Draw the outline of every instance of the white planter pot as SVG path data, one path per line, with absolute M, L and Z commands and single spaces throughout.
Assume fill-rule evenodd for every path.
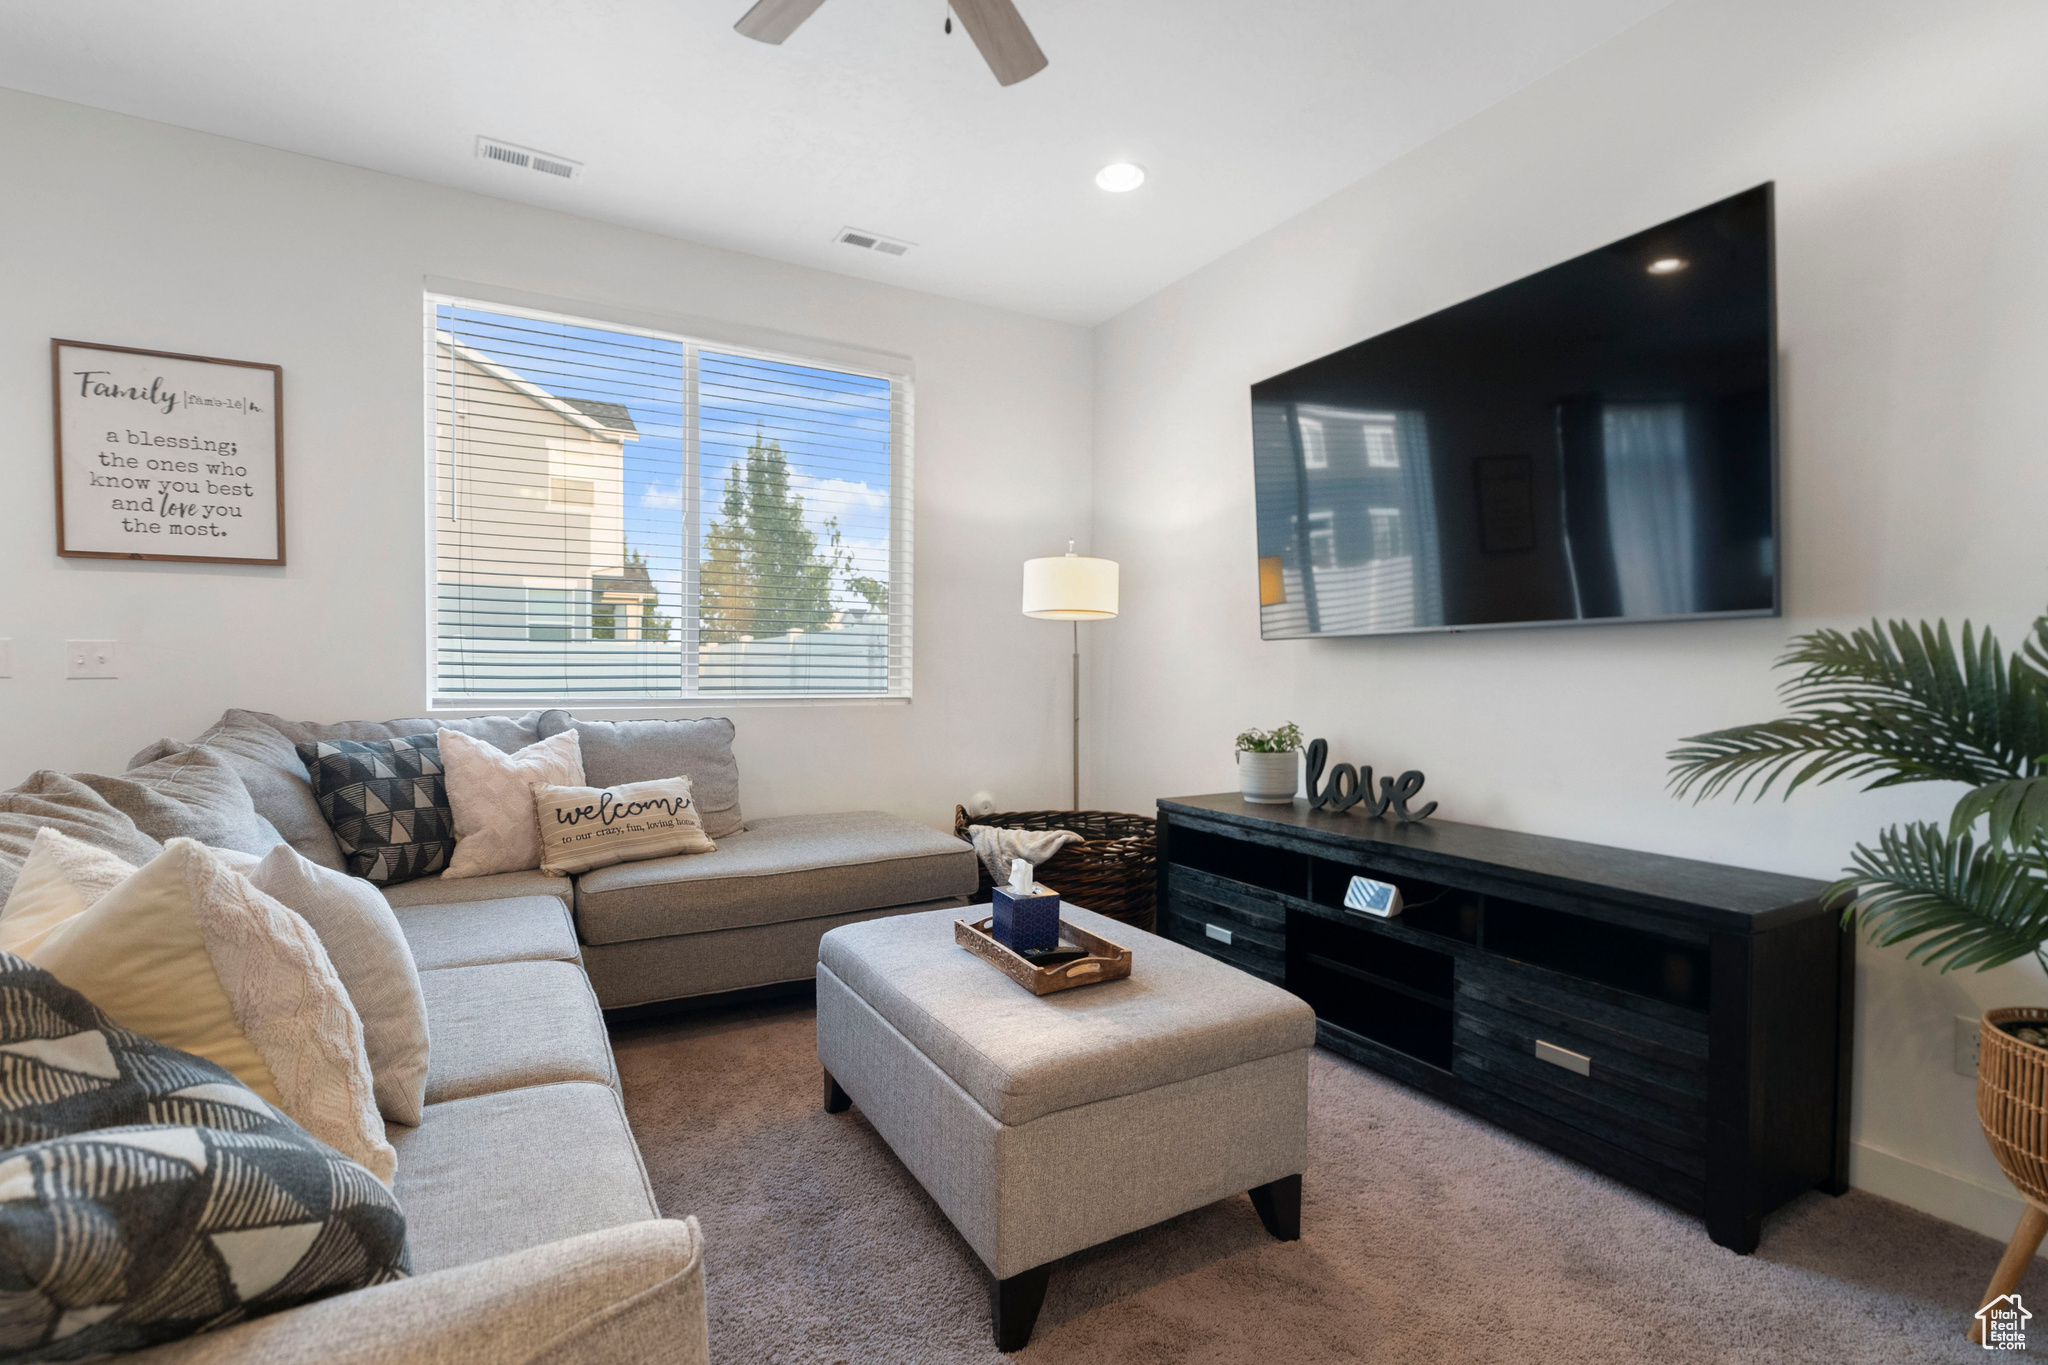
M 1299 750 L 1291 750 L 1284 753 L 1237 752 L 1242 792 L 1246 802 L 1260 804 L 1284 804 L 1292 802 L 1297 786 Z

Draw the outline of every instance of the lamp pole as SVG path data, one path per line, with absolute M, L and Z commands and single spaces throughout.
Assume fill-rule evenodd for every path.
M 1076 555 L 1071 540 L 1066 555 L 1027 560 L 1024 566 L 1022 608 L 1025 615 L 1041 619 L 1068 620 L 1071 632 L 1071 799 L 1075 810 L 1079 808 L 1079 764 L 1081 729 L 1079 622 L 1112 618 L 1118 612 L 1118 566 L 1114 561 Z
M 1080 700 L 1079 696 L 1080 668 L 1078 620 L 1070 622 L 1072 630 L 1072 804 L 1070 809 L 1080 810 L 1079 793 L 1079 761 L 1081 726 Z

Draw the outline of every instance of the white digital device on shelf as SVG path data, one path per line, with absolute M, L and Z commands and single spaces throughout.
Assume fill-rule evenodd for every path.
M 1343 902 L 1347 909 L 1383 918 L 1398 916 L 1403 908 L 1400 890 L 1391 884 L 1360 876 L 1353 876 L 1350 880 Z

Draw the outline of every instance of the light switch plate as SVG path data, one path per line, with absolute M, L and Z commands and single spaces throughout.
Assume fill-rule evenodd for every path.
M 1976 1017 L 1954 1015 L 1953 1068 L 1957 1074 L 1975 1078 L 1978 1070 L 1980 1039 L 1980 1022 Z
M 0 678 L 12 678 L 11 639 L 0 638 Z
M 119 676 L 118 642 L 101 640 L 87 641 L 73 640 L 65 643 L 66 677 L 70 679 L 111 679 Z

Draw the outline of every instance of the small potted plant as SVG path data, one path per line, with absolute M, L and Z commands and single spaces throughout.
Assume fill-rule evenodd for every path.
M 1254 729 L 1241 733 L 1236 740 L 1236 753 L 1244 799 L 1255 804 L 1286 804 L 1292 801 L 1297 787 L 1299 754 L 1302 746 L 1301 732 L 1297 724 L 1287 723 L 1268 731 Z

